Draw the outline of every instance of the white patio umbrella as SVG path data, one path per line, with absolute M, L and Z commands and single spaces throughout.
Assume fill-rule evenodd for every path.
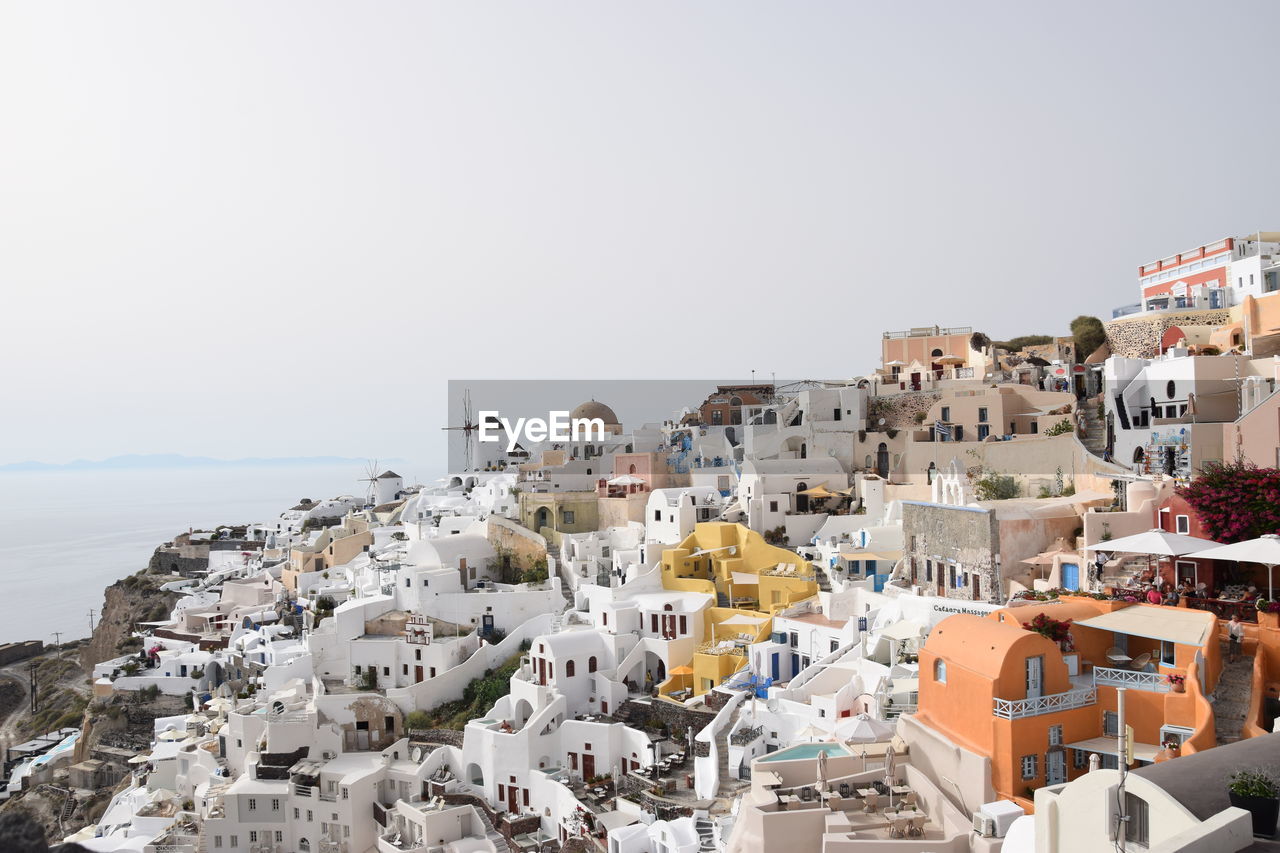
M 827 790 L 827 751 L 824 749 L 818 751 L 817 762 L 817 789 L 820 793 Z
M 624 486 L 639 485 L 643 485 L 646 481 L 640 477 L 629 474 L 625 474 L 608 480 L 607 483 L 610 485 Z
M 850 743 L 869 743 L 889 740 L 893 736 L 894 730 L 888 724 L 865 713 L 843 720 L 837 724 L 835 732 L 836 736 Z
M 1267 567 L 1268 579 L 1268 598 L 1274 598 L 1274 590 L 1272 572 L 1275 566 L 1280 565 L 1280 535 L 1272 534 L 1265 534 L 1258 538 L 1210 548 L 1184 555 L 1193 558 L 1213 559 L 1237 562 L 1250 562 L 1259 563 Z
M 1141 533 L 1101 542 L 1084 548 L 1091 551 L 1104 550 L 1115 552 L 1143 554 L 1160 557 L 1172 557 L 1189 555 L 1195 552 L 1218 546 L 1214 541 L 1166 531 L 1158 528 Z
M 810 742 L 819 739 L 824 740 L 830 737 L 828 733 L 818 728 L 810 723 L 798 731 L 795 736 L 796 739 L 806 739 Z

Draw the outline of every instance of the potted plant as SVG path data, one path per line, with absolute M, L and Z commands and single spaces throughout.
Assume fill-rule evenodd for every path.
M 1270 838 L 1274 835 L 1280 813 L 1280 800 L 1274 778 L 1259 770 L 1240 770 L 1231 775 L 1229 785 L 1229 798 L 1231 805 L 1249 811 L 1252 817 L 1253 832 L 1255 836 Z
M 1166 675 L 1165 679 L 1171 686 L 1173 692 L 1182 694 L 1185 690 L 1185 676 L 1180 674 L 1173 673 Z

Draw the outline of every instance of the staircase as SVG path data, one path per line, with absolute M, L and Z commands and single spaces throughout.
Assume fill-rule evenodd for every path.
M 831 582 L 829 573 L 829 569 L 814 564 L 814 578 L 820 590 L 824 592 L 831 592 Z
M 66 822 L 70 820 L 74 813 L 78 804 L 73 792 L 67 789 L 65 800 L 59 815 L 59 826 L 65 826 Z
M 699 837 L 699 853 L 711 853 L 717 849 L 714 837 L 714 831 L 712 823 L 708 818 L 697 818 L 695 821 L 695 829 Z
M 1097 416 L 1098 405 L 1094 399 L 1080 400 L 1079 407 L 1086 430 L 1086 435 L 1081 438 L 1081 442 L 1092 455 L 1102 458 L 1104 454 L 1106 443 L 1106 432 L 1105 421 Z
M 1226 663 L 1228 652 L 1225 642 L 1222 649 L 1223 669 L 1217 686 L 1214 692 L 1214 712 L 1217 741 L 1219 745 L 1239 741 L 1250 703 L 1254 657 L 1242 655 L 1236 663 Z

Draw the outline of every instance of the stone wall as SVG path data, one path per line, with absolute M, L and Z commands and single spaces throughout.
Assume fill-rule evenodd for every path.
M 958 589 L 946 584 L 945 597 L 998 603 L 1003 600 L 1003 586 L 996 561 L 999 550 L 998 523 L 993 513 L 966 507 L 953 507 L 903 502 L 903 537 L 909 548 L 903 553 L 915 570 L 914 582 L 935 591 L 938 586 L 938 573 L 947 571 L 947 561 L 953 561 L 959 571 L 978 575 L 979 585 L 976 597 L 971 581 Z M 933 581 L 926 580 L 926 560 L 933 560 Z
M 509 519 L 495 515 L 490 515 L 487 524 L 487 539 L 499 554 L 510 554 L 512 565 L 521 570 L 532 568 L 539 559 L 546 559 L 548 552 L 548 541 L 541 535 Z
M 917 427 L 915 417 L 917 413 L 927 413 L 934 403 L 941 399 L 941 395 L 935 392 L 921 391 L 874 398 L 869 402 L 867 424 L 870 429 L 913 429 Z M 886 422 L 882 428 L 878 423 L 880 418 L 884 418 Z
M 20 642 L 6 643 L 0 646 L 0 665 L 5 665 L 32 657 L 39 654 L 43 651 L 43 642 L 39 640 L 30 640 Z
M 406 733 L 412 742 L 433 745 L 448 745 L 462 748 L 464 731 L 449 729 L 411 729 Z
M 1113 355 L 1132 358 L 1152 358 L 1159 354 L 1161 340 L 1165 331 L 1172 326 L 1191 325 L 1224 325 L 1230 322 L 1229 310 L 1198 310 L 1123 317 L 1104 322 L 1108 346 Z
M 684 742 L 687 738 L 689 727 L 696 734 L 712 721 L 715 715 L 714 711 L 697 708 L 690 708 L 676 703 L 658 699 L 654 699 L 647 702 L 629 700 L 621 707 L 627 710 L 621 714 L 628 719 L 630 726 L 641 729 L 648 729 L 654 721 L 666 725 L 673 740 Z M 706 755 L 708 750 L 708 743 L 694 741 L 694 755 Z

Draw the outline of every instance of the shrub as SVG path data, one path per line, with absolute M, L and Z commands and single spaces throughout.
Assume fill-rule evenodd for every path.
M 1259 770 L 1243 770 L 1233 773 L 1230 778 L 1229 790 L 1239 796 L 1273 799 L 1277 798 L 1277 788 L 1275 780 L 1269 775 Z
M 1260 468 L 1244 461 L 1207 463 L 1196 478 L 1187 486 L 1176 490 L 1195 511 L 1209 538 L 1224 543 L 1234 543 L 1280 530 L 1280 470 L 1273 468 Z
M 977 498 L 984 501 L 997 500 L 1006 500 L 1018 497 L 1020 492 L 1017 482 L 1013 476 L 1003 475 L 992 472 L 977 480 L 974 485 Z
M 1064 419 L 1046 428 L 1043 432 L 1043 435 L 1050 437 L 1066 434 L 1072 432 L 1073 428 L 1069 419 Z
M 1081 362 L 1099 348 L 1106 340 L 1105 328 L 1098 318 L 1086 315 L 1080 315 L 1071 322 L 1070 327 L 1075 343 L 1077 360 Z
M 431 717 L 424 711 L 420 710 L 416 710 L 409 713 L 405 718 L 405 727 L 410 730 L 422 730 L 431 728 Z

